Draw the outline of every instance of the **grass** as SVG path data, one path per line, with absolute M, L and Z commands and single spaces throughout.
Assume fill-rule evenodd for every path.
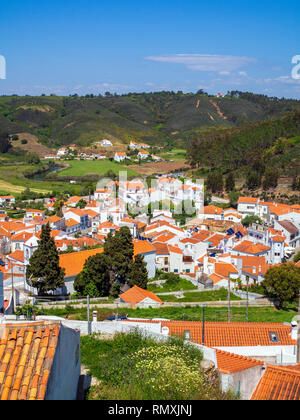
M 186 159 L 186 150 L 182 149 L 174 149 L 171 151 L 160 154 L 161 157 L 167 160 L 180 161 L 185 161 Z
M 155 284 L 148 283 L 147 289 L 152 292 L 155 293 L 161 293 L 177 291 L 184 290 L 196 290 L 197 288 L 194 284 L 187 280 L 182 278 L 180 278 L 177 282 L 171 283 L 167 281 L 167 282 L 162 284 L 162 287 L 160 287 Z
M 85 161 L 76 160 L 72 161 L 67 161 L 70 167 L 58 173 L 58 180 L 60 175 L 63 176 L 83 176 L 89 174 L 95 174 L 102 175 L 106 174 L 110 170 L 117 174 L 121 171 L 127 171 L 128 177 L 136 176 L 140 175 L 135 171 L 130 168 L 131 167 L 124 166 L 113 161 L 105 160 Z
M 182 306 L 180 307 L 142 308 L 119 308 L 119 314 L 127 314 L 128 317 L 145 319 L 146 318 L 150 319 L 159 317 L 173 320 L 202 321 L 203 317 L 203 307 Z M 292 318 L 298 314 L 297 305 L 291 305 L 285 310 L 278 310 L 272 306 L 268 307 L 249 307 L 249 322 L 273 322 L 278 323 L 291 322 Z M 77 309 L 68 304 L 68 308 L 56 308 L 43 310 L 43 314 L 64 317 L 68 315 L 70 319 L 83 320 L 87 320 L 87 312 L 86 308 Z M 205 307 L 205 319 L 208 321 L 227 321 L 227 306 L 217 308 L 211 307 Z M 231 320 L 238 322 L 246 322 L 246 307 L 231 307 Z M 103 320 L 108 317 L 114 315 L 117 309 L 101 308 L 91 306 L 91 312 L 95 309 L 98 313 L 98 320 Z
M 162 300 L 168 302 L 203 302 L 212 301 L 227 300 L 227 290 L 223 288 L 222 289 L 214 291 L 187 292 L 185 292 L 183 298 L 178 298 L 173 295 L 156 295 Z M 231 293 L 231 300 L 243 300 Z
M 99 381 L 97 385 L 92 387 L 89 391 L 86 399 L 91 400 L 174 400 L 233 399 L 232 394 L 224 394 L 220 389 L 220 384 L 218 380 L 214 386 L 210 386 L 209 378 L 201 368 L 202 354 L 200 350 L 188 344 L 184 344 L 183 339 L 171 338 L 166 341 L 156 341 L 152 338 L 146 337 L 136 330 L 127 334 L 117 334 L 111 339 L 102 339 L 101 335 L 81 337 L 81 352 L 82 362 L 88 369 L 90 374 Z

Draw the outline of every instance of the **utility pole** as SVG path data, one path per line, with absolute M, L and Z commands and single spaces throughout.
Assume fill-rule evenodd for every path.
M 246 322 L 248 322 L 248 316 L 249 300 L 248 290 L 249 286 L 249 278 L 247 275 L 246 279 L 247 287 L 247 293 L 246 291 L 247 296 L 246 311 Z
M 91 330 L 90 313 L 90 298 L 88 294 L 87 299 L 87 313 L 88 329 L 88 335 L 91 335 L 92 331 Z
M 231 309 L 230 294 L 231 294 L 230 289 L 230 277 L 228 280 L 228 322 L 232 321 L 231 320 L 231 316 L 230 313 Z
M 11 272 L 12 280 L 11 278 L 12 284 L 12 305 L 13 315 L 15 312 L 15 306 L 14 291 L 14 278 L 13 267 L 13 263 L 11 263 Z
M 297 328 L 297 346 L 296 353 L 297 351 L 296 358 L 297 364 L 299 364 L 300 362 L 300 292 L 299 290 L 298 299 L 298 311 Z
M 206 344 L 205 343 L 205 304 L 203 304 L 203 318 L 202 333 L 202 345 Z

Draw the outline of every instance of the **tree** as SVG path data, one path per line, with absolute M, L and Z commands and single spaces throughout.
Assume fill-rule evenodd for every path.
M 37 153 L 33 152 L 31 153 L 27 153 L 25 158 L 27 163 L 32 164 L 38 164 L 40 163 L 40 159 Z
M 289 303 L 296 299 L 299 294 L 300 284 L 300 267 L 298 267 L 292 263 L 286 263 L 278 266 L 273 266 L 266 272 L 265 277 L 262 283 L 266 295 L 277 300 L 277 305 L 280 309 L 284 307 Z
M 54 240 L 50 235 L 51 229 L 48 222 L 47 224 L 43 226 L 41 235 L 37 250 L 33 254 L 30 259 L 26 271 L 26 279 L 28 284 L 38 290 L 38 294 L 40 295 L 57 289 L 63 287 L 64 283 L 64 269 L 61 268 L 59 264 L 59 255 Z
M 235 187 L 235 180 L 234 175 L 231 171 L 227 176 L 225 182 L 225 188 L 227 192 L 233 191 Z
M 87 203 L 85 200 L 81 199 L 80 199 L 77 204 L 76 207 L 82 209 L 86 207 Z
M 268 190 L 270 188 L 275 188 L 277 187 L 279 174 L 277 169 L 272 168 L 268 168 L 265 173 L 263 184 L 263 188 L 264 190 Z
M 85 264 L 81 273 L 75 278 L 74 285 L 75 290 L 82 296 L 86 296 L 88 295 L 92 297 L 106 296 L 109 294 L 110 284 L 109 268 L 110 266 L 110 259 L 104 254 L 99 253 L 93 256 L 89 257 Z
M 237 203 L 240 195 L 237 191 L 231 191 L 229 194 L 230 207 L 231 206 L 236 208 L 237 207 Z
M 298 252 L 297 253 L 294 257 L 293 260 L 296 264 L 299 260 L 300 262 L 300 251 Z
M 9 140 L 9 136 L 8 133 L 4 132 L 0 132 L 0 153 L 7 153 L 10 148 L 11 148 L 11 144 Z
M 63 209 L 62 211 L 65 202 L 67 201 L 67 196 L 63 194 L 58 196 L 57 196 L 53 207 L 57 216 L 59 217 L 63 217 Z
M 248 215 L 244 217 L 241 222 L 244 227 L 248 228 L 251 224 L 255 223 L 258 224 L 262 224 L 262 221 L 259 216 L 253 215 Z
M 219 192 L 223 190 L 223 177 L 221 173 L 219 172 L 213 172 L 209 174 L 208 173 L 207 182 L 207 189 L 211 191 L 214 193 Z
M 148 277 L 148 272 L 146 267 L 146 263 L 144 262 L 144 258 L 141 254 L 137 254 L 134 261 L 131 265 L 131 269 L 129 275 L 129 283 L 130 287 L 135 285 L 144 289 L 147 289 Z
M 253 171 L 248 172 L 246 180 L 246 185 L 249 190 L 253 190 L 258 189 L 261 185 L 261 177 L 260 173 L 252 170 Z
M 121 282 L 119 283 L 123 284 L 127 283 L 130 270 L 133 258 L 134 249 L 132 240 L 132 236 L 128 227 L 121 227 L 120 230 L 115 233 L 115 235 L 109 234 L 106 239 L 104 245 L 104 252 L 110 259 L 110 279 L 111 285 L 116 281 Z

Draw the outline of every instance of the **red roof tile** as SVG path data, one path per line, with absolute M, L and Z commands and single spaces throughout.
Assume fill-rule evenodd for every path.
M 299 365 L 295 366 L 288 366 L 284 367 L 280 366 L 274 366 L 268 365 L 265 373 L 259 382 L 251 398 L 253 400 L 300 400 L 300 372 Z
M 60 324 L 40 322 L 39 323 L 17 324 L 8 324 L 4 327 L 4 331 L 0 341 L 0 400 L 43 400 L 45 397 L 48 380 L 60 330 Z

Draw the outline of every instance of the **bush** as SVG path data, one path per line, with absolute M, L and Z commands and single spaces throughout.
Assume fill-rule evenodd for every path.
M 218 387 L 212 388 L 209 384 L 200 366 L 202 354 L 198 348 L 185 343 L 182 339 L 171 337 L 167 342 L 158 342 L 151 338 L 143 336 L 138 330 L 126 334 L 122 333 L 116 334 L 112 340 L 100 340 L 93 336 L 81 337 L 82 361 L 89 369 L 91 373 L 102 382 L 99 386 L 90 390 L 89 399 L 136 399 L 140 400 L 191 399 L 227 399 L 233 397 L 228 394 L 223 394 Z

